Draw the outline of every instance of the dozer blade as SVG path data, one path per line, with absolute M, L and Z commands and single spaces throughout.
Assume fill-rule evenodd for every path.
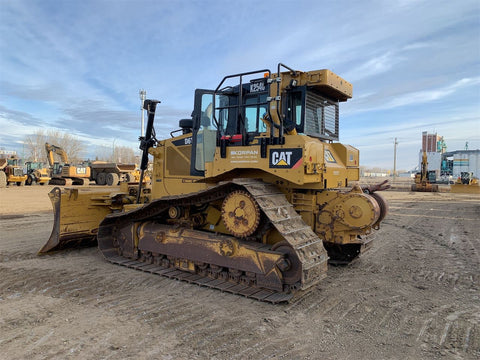
M 480 194 L 480 186 L 477 184 L 452 184 L 450 187 L 450 192 L 453 193 L 457 193 L 476 194 Z
M 55 187 L 49 194 L 50 199 L 52 203 L 54 214 L 54 222 L 52 232 L 48 241 L 38 252 L 40 254 L 52 251 L 61 250 L 67 248 L 91 245 L 96 244 L 96 235 L 99 224 L 116 206 L 114 204 L 119 194 L 112 194 L 108 192 L 93 192 L 85 191 L 79 192 L 78 189 L 65 189 L 63 193 L 59 187 Z

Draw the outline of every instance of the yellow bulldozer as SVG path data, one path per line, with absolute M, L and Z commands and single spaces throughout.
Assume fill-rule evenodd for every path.
M 153 156 L 152 186 L 146 190 L 141 179 L 137 189 L 122 183 L 120 191 L 112 192 L 54 188 L 50 194 L 54 210 L 54 226 L 50 238 L 39 253 L 58 250 L 73 244 L 97 242 L 105 258 L 112 263 L 201 285 L 271 303 L 283 302 L 319 283 L 327 275 L 327 263 L 349 263 L 371 244 L 370 234 L 377 229 L 387 213 L 388 205 L 378 192 L 389 185 L 359 187 L 359 151 L 352 146 L 339 143 L 339 104 L 352 97 L 352 85 L 329 70 L 302 72 L 279 63 L 276 74 L 267 69 L 226 76 L 214 90 L 196 89 L 192 118 L 179 120 L 179 130 L 171 132 L 172 138 L 157 141 L 154 128 L 154 117 L 158 100 L 146 100 L 143 108 L 149 112 L 145 136 L 140 138 L 140 149 L 144 150 L 140 167 L 142 178 L 147 167 L 149 155 Z
M 90 166 L 74 166 L 69 163 L 68 156 L 64 149 L 58 146 L 47 143 L 45 143 L 45 149 L 47 154 L 47 158 L 50 168 L 51 179 L 49 182 L 50 185 L 68 185 L 66 186 L 75 185 L 88 185 L 90 180 Z M 54 162 L 54 154 L 58 155 L 61 159 L 61 162 Z
M 455 193 L 480 194 L 480 187 L 478 179 L 474 176 L 473 172 L 461 172 L 461 175 L 457 179 L 454 184 L 450 184 L 450 192 Z

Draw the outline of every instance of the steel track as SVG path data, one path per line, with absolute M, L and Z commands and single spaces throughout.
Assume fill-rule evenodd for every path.
M 297 290 L 304 290 L 316 284 L 326 276 L 328 256 L 322 242 L 309 226 L 305 223 L 285 197 L 276 187 L 253 179 L 239 179 L 193 194 L 175 196 L 159 199 L 137 210 L 127 213 L 112 214 L 103 221 L 99 228 L 98 239 L 99 247 L 106 259 L 111 263 L 192 283 L 266 302 L 273 303 L 287 302 L 292 299 Z M 118 256 L 123 253 L 115 232 L 121 228 L 135 221 L 142 221 L 161 216 L 173 203 L 185 205 L 210 202 L 222 198 L 234 188 L 242 188 L 247 191 L 253 196 L 268 219 L 285 240 L 293 249 L 301 264 L 302 273 L 300 283 L 286 285 L 285 293 L 258 287 L 253 284 L 243 283 L 229 279 L 210 277 L 202 274 L 183 271 L 175 267 L 167 267 L 149 262 L 144 262 L 138 258 L 131 258 Z
M 202 286 L 216 289 L 221 291 L 243 296 L 257 300 L 272 303 L 278 303 L 287 302 L 294 297 L 294 293 L 281 293 L 233 282 L 231 280 L 217 279 L 180 270 L 175 268 L 141 262 L 142 261 L 127 259 L 119 256 L 105 257 L 111 263 L 142 271 L 163 276 L 174 279 L 184 281 Z

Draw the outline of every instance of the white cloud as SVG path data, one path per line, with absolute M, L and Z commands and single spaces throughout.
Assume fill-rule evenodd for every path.
M 478 117 L 479 107 L 473 105 L 474 91 L 478 94 L 480 45 L 478 15 L 480 8 L 478 1 L 408 1 L 393 2 L 375 1 L 356 2 L 348 1 L 326 2 L 311 1 L 261 2 L 202 2 L 155 2 L 147 1 L 125 2 L 97 1 L 67 2 L 35 2 L 21 0 L 3 1 L 0 25 L 0 97 L 5 110 L 2 125 L 15 124 L 15 130 L 7 129 L 8 139 L 17 139 L 39 126 L 57 126 L 76 133 L 87 141 L 111 143 L 115 139 L 136 144 L 139 109 L 138 89 L 145 88 L 149 96 L 163 101 L 157 112 L 157 138 L 169 137 L 169 132 L 177 128 L 178 120 L 192 113 L 194 88 L 214 88 L 225 75 L 263 68 L 274 69 L 279 61 L 300 70 L 329 68 L 354 84 L 354 99 L 342 105 L 342 134 L 358 134 L 349 138 L 353 145 L 367 146 L 380 143 L 383 136 L 393 136 L 397 131 L 402 137 L 401 146 L 417 141 L 419 126 L 433 124 L 453 137 L 464 138 L 464 133 L 459 125 L 456 129 L 444 128 L 437 106 L 440 101 L 448 115 Z M 368 151 L 361 159 L 376 159 Z M 407 131 L 406 126 L 414 128 L 412 132 Z
M 393 52 L 390 51 L 386 53 L 369 59 L 365 62 L 354 68 L 348 72 L 344 75 L 347 80 L 353 82 L 366 78 L 371 78 L 377 76 L 390 70 L 398 63 L 404 60 L 401 56 L 399 56 Z
M 436 89 L 426 90 L 405 94 L 403 96 L 399 96 L 387 103 L 383 106 L 376 109 L 390 109 L 402 106 L 413 104 L 420 104 L 437 100 L 444 98 L 466 87 L 476 86 L 476 85 L 480 84 L 480 76 L 475 78 L 468 78 L 462 79 L 457 81 L 452 84 Z
M 417 50 L 421 49 L 430 48 L 435 45 L 434 44 L 425 42 L 413 42 L 415 43 L 408 44 L 405 46 L 404 46 L 402 50 L 405 51 Z
M 419 106 L 443 99 L 449 97 L 453 97 L 456 93 L 464 90 L 468 88 L 473 88 L 473 91 L 479 91 L 478 86 L 480 83 L 480 75 L 479 77 L 465 78 L 455 81 L 450 84 L 435 88 L 396 94 L 390 94 L 388 96 L 374 92 L 365 93 L 355 97 L 348 103 L 344 105 L 342 111 L 343 115 L 348 116 L 360 113 L 385 110 L 391 110 L 412 105 Z M 458 106 L 462 101 L 455 98 L 455 100 L 450 99 L 449 103 L 454 106 Z M 480 106 L 477 106 L 477 110 L 480 111 Z

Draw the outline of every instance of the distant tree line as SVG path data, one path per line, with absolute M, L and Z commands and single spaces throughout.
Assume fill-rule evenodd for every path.
M 80 160 L 82 152 L 84 151 L 84 146 L 80 140 L 69 134 L 54 130 L 45 131 L 41 130 L 37 130 L 34 134 L 26 136 L 24 144 L 25 144 L 25 161 L 46 161 L 47 157 L 45 146 L 47 142 L 53 145 L 58 146 L 64 149 L 72 163 Z
M 25 147 L 25 161 L 47 162 L 47 154 L 45 148 L 45 143 L 49 143 L 56 146 L 63 148 L 67 155 L 70 163 L 74 164 L 86 160 L 95 160 L 122 163 L 138 163 L 138 158 L 133 149 L 128 147 L 120 146 L 106 147 L 108 146 L 100 146 L 96 148 L 94 159 L 86 159 L 85 155 L 87 147 L 84 143 L 73 135 L 55 130 L 43 131 L 45 130 L 38 130 L 33 134 L 26 136 L 24 143 Z M 60 159 L 55 158 L 56 161 Z
M 368 173 L 385 173 L 390 174 L 392 171 L 392 169 L 386 169 L 379 167 L 374 167 L 360 166 L 360 172 L 361 174 Z M 406 170 L 399 169 L 401 170 L 396 170 L 396 172 L 397 174 L 406 172 Z
M 98 146 L 95 152 L 96 156 L 95 160 L 111 162 L 122 163 L 139 163 L 139 155 L 137 156 L 132 148 L 123 146 L 112 146 L 111 148 L 106 146 Z

